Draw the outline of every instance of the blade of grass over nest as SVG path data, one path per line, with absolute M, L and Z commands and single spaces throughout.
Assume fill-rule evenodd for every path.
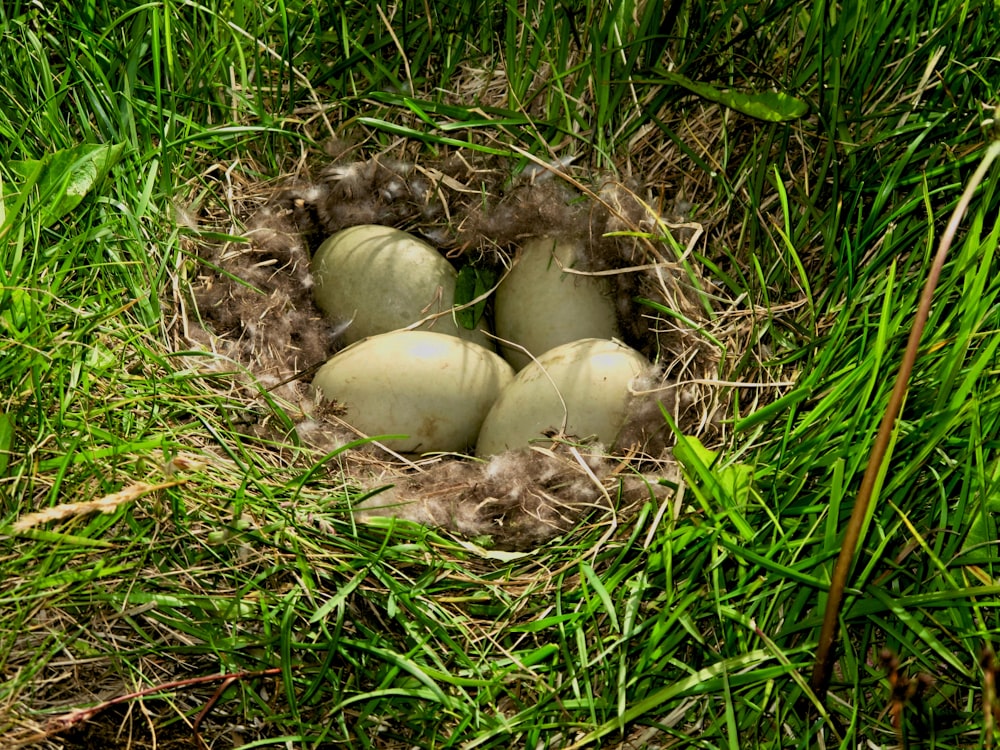
M 721 104 L 756 118 L 769 121 L 782 121 L 802 118 L 808 111 L 808 105 L 803 101 L 779 92 L 766 92 L 759 94 L 723 90 L 708 84 L 694 81 L 680 74 L 662 70 L 654 70 L 657 77 L 665 83 L 680 86 L 711 101 Z
M 358 117 L 357 122 L 396 135 L 432 144 L 468 149 L 497 156 L 506 156 L 510 153 L 505 150 L 478 144 L 471 140 L 465 141 L 447 136 L 432 134 L 393 122 L 370 117 Z

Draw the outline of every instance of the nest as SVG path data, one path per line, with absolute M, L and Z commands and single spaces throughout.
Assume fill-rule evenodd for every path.
M 490 545 L 509 550 L 532 549 L 554 537 L 570 530 L 588 515 L 632 508 L 662 493 L 664 486 L 624 472 L 628 462 L 612 460 L 597 445 L 580 448 L 565 442 L 557 442 L 552 449 L 538 446 L 502 453 L 484 462 L 451 460 L 443 463 L 434 471 L 401 477 L 394 485 L 356 505 L 355 516 L 360 522 L 382 517 L 404 519 L 429 526 L 449 529 L 474 539 L 488 538 Z
M 664 411 L 683 432 L 711 439 L 725 404 L 716 381 L 724 356 L 700 329 L 708 324 L 709 285 L 686 259 L 700 229 L 680 215 L 662 217 L 640 198 L 640 185 L 568 174 L 561 166 L 527 169 L 515 178 L 501 160 L 457 152 L 431 162 L 408 161 L 382 156 L 359 160 L 346 148 L 313 180 L 302 180 L 257 195 L 243 212 L 245 242 L 191 244 L 197 266 L 183 314 L 183 346 L 200 348 L 216 355 L 198 365 L 231 372 L 238 364 L 247 401 L 279 403 L 287 419 L 270 419 L 266 408 L 242 427 L 249 434 L 278 443 L 292 439 L 328 454 L 363 436 L 339 417 L 336 405 L 316 403 L 309 387 L 310 375 L 337 350 L 341 329 L 325 318 L 313 302 L 310 256 L 324 239 L 340 229 L 360 224 L 382 224 L 406 230 L 435 246 L 457 267 L 471 262 L 503 272 L 525 240 L 542 234 L 577 240 L 585 249 L 585 272 L 606 275 L 613 290 L 622 339 L 657 364 L 637 384 L 627 422 L 614 446 L 580 446 L 575 435 L 549 449 L 525 448 L 482 462 L 460 457 L 437 459 L 423 467 L 376 444 L 350 451 L 339 467 L 371 492 L 392 485 L 354 510 L 360 520 L 388 514 L 447 529 L 509 549 L 528 549 L 570 529 L 591 513 L 613 511 L 614 498 L 648 498 L 658 479 L 673 472 L 668 450 L 673 441 Z

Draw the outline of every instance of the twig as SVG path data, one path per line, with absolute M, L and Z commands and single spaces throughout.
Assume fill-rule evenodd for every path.
M 200 732 L 200 727 L 202 722 L 210 712 L 227 688 L 242 676 L 238 674 L 228 676 L 219 686 L 213 695 L 204 706 L 195 719 L 192 725 L 192 731 L 199 749 L 207 749 L 207 745 L 202 738 Z

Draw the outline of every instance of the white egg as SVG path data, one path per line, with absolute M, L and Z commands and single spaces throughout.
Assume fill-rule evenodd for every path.
M 444 313 L 423 325 L 421 329 L 452 335 L 492 348 L 492 344 L 482 330 L 469 330 L 458 324 L 451 312 L 454 302 L 457 272 L 435 249 L 407 233 L 387 226 L 361 225 L 342 230 L 326 240 L 314 255 L 311 268 L 314 281 L 314 297 L 318 306 L 337 324 L 352 320 L 343 335 L 348 344 L 374 335 L 404 328 L 430 315 Z
M 540 238 L 526 243 L 512 268 L 495 293 L 495 331 L 500 338 L 522 346 L 536 357 L 558 345 L 585 338 L 612 338 L 619 335 L 615 308 L 607 282 L 604 278 L 564 272 L 563 268 L 576 268 L 582 259 L 583 249 L 577 241 Z M 503 355 L 517 369 L 524 367 L 532 358 L 516 347 L 502 346 Z
M 384 441 L 389 447 L 402 452 L 466 451 L 475 443 L 482 421 L 503 388 L 513 380 L 513 370 L 500 356 L 477 345 L 454 336 L 424 331 L 396 331 L 371 337 L 348 347 L 335 355 L 317 371 L 312 384 L 327 399 L 336 401 L 345 408 L 344 420 L 368 436 L 403 435 L 407 437 Z
M 624 424 L 631 395 L 630 386 L 633 380 L 648 370 L 650 364 L 640 353 L 616 341 L 596 339 L 584 339 L 559 346 L 550 350 L 522 370 L 502 392 L 483 422 L 477 446 L 477 455 L 486 456 L 525 446 L 548 430 L 556 430 L 581 439 L 595 435 L 604 444 L 611 445 Z

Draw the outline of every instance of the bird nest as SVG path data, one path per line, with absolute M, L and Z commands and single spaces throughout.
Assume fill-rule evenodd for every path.
M 200 227 L 187 238 L 186 292 L 179 295 L 178 349 L 203 351 L 192 363 L 203 371 L 239 372 L 233 384 L 249 408 L 237 428 L 271 445 L 306 445 L 321 455 L 338 454 L 334 466 L 370 496 L 353 509 L 359 521 L 389 515 L 451 530 L 501 549 L 528 549 L 566 531 L 594 512 L 621 512 L 663 491 L 677 475 L 669 450 L 676 430 L 710 441 L 718 437 L 727 395 L 717 384 L 727 356 L 713 321 L 711 286 L 691 258 L 702 228 L 684 215 L 684 205 L 654 210 L 639 183 L 629 184 L 559 165 L 533 164 L 514 176 L 507 161 L 460 150 L 431 160 L 383 155 L 363 157 L 354 149 L 337 144 L 315 179 L 287 179 L 272 185 L 255 184 L 235 170 L 220 171 L 229 205 L 195 205 L 179 211 L 181 222 Z M 582 271 L 606 277 L 613 292 L 622 339 L 656 365 L 634 385 L 626 425 L 613 446 L 580 441 L 587 436 L 553 435 L 554 441 L 479 460 L 463 456 L 405 457 L 363 435 L 343 420 L 338 404 L 318 401 L 309 385 L 313 372 L 337 351 L 342 327 L 324 317 L 313 301 L 309 259 L 322 241 L 336 231 L 359 224 L 380 224 L 406 230 L 435 247 L 457 268 L 471 263 L 503 274 L 524 242 L 541 234 L 574 240 L 585 248 Z

